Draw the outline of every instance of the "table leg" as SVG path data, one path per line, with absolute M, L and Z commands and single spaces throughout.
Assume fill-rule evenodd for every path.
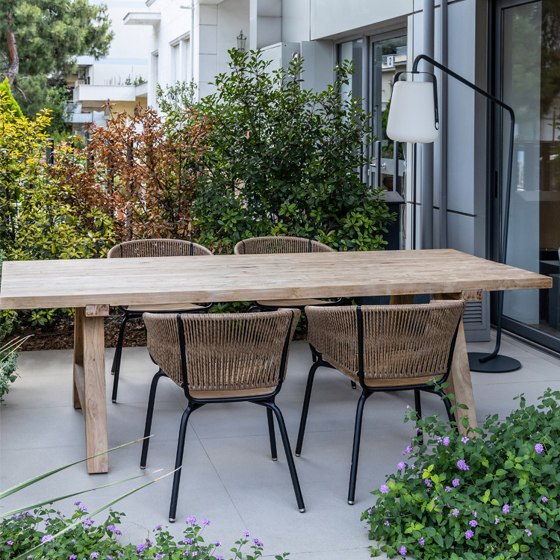
M 475 405 L 468 359 L 466 341 L 464 331 L 463 321 L 461 320 L 458 331 L 457 336 L 449 380 L 449 385 L 445 392 L 454 394 L 456 400 L 456 404 L 463 404 L 467 406 L 467 409 L 456 408 L 455 415 L 460 433 L 466 433 L 466 429 L 462 426 L 462 418 L 466 416 L 469 420 L 469 424 L 470 428 L 477 428 L 477 423 Z M 454 299 L 461 299 L 462 293 L 451 293 L 449 294 L 435 294 L 434 298 L 439 300 Z
M 91 311 L 87 308 L 77 308 L 75 312 L 74 357 L 73 377 L 74 381 L 74 408 L 82 408 L 85 424 L 86 456 L 90 457 L 108 450 L 105 374 L 104 347 L 104 321 L 103 316 L 95 315 L 95 310 Z M 88 473 L 106 473 L 108 469 L 108 456 L 106 454 L 87 460 Z

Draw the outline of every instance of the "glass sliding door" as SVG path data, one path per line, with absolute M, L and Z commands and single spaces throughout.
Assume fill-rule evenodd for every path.
M 496 84 L 498 93 L 506 103 L 513 107 L 516 117 L 511 203 L 508 241 L 507 264 L 548 275 L 553 279 L 554 287 L 549 290 L 521 290 L 504 293 L 504 326 L 510 330 L 551 348 L 560 350 L 560 95 L 560 3 L 556 0 L 540 0 L 528 1 L 498 0 L 496 4 Z M 495 159 L 497 170 L 505 164 L 507 138 L 502 138 Z M 494 223 L 499 223 L 498 203 L 494 211 Z

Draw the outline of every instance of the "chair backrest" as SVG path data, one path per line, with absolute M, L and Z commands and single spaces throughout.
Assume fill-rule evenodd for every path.
M 300 313 L 298 309 L 282 309 L 277 311 L 257 313 L 205 314 L 160 314 L 144 313 L 143 318 L 147 331 L 147 346 L 153 360 L 173 381 L 184 388 L 186 395 L 189 391 L 226 391 L 275 387 L 280 386 L 284 377 L 289 345 L 295 331 Z
M 211 251 L 205 247 L 196 243 L 190 241 L 173 239 L 143 239 L 123 242 L 112 247 L 106 256 L 109 258 L 127 258 L 150 257 L 183 256 L 213 255 Z
M 454 301 L 439 301 L 428 304 L 326 307 L 305 307 L 308 323 L 308 341 L 323 355 L 324 359 L 343 372 L 357 375 L 369 385 L 374 384 L 374 380 L 409 379 L 414 383 L 414 378 L 445 378 L 449 372 L 457 331 L 465 306 L 464 300 Z
M 334 249 L 324 244 L 314 240 L 296 237 L 286 237 L 278 236 L 276 237 L 258 237 L 245 239 L 237 243 L 234 249 L 234 254 L 260 254 L 283 253 L 327 252 L 334 252 Z

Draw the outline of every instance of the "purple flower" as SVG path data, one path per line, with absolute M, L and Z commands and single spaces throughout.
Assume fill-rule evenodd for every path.
M 201 523 L 203 524 L 201 525 L 206 525 L 206 526 L 210 525 L 210 521 L 208 519 L 204 518 Z
M 399 462 L 397 465 L 397 470 L 402 471 L 404 471 L 406 467 L 405 463 L 403 462 Z
M 221 546 L 222 543 L 220 541 L 216 541 L 215 543 L 214 541 L 214 546 L 217 547 Z
M 389 526 L 390 524 L 388 520 L 387 519 L 384 523 L 385 526 Z
M 409 445 L 401 452 L 401 456 L 402 455 L 410 454 L 412 452 L 412 448 L 411 445 Z
M 430 479 L 426 478 L 425 480 L 424 478 L 424 482 L 427 487 L 432 487 L 432 484 Z
M 470 539 L 474 536 L 474 532 L 470 529 L 465 532 L 465 537 L 468 541 Z
M 77 555 L 75 554 L 71 554 L 68 559 L 69 560 L 77 560 Z
M 446 486 L 445 489 L 446 492 L 449 492 L 453 489 L 449 486 Z
M 186 523 L 191 524 L 192 524 L 196 523 L 196 517 L 192 516 L 190 516 L 186 519 Z
M 469 470 L 470 467 L 469 467 L 463 459 L 462 459 L 457 462 L 457 466 L 459 469 L 464 471 Z
M 81 501 L 77 500 L 79 501 L 74 502 L 75 507 L 76 506 L 79 506 L 81 503 Z
M 505 504 L 502 509 L 502 511 L 505 515 L 506 514 L 509 512 L 510 508 L 509 504 Z
M 462 443 L 467 443 L 469 440 L 470 439 L 466 436 L 463 436 L 461 439 Z
M 248 531 L 243 531 L 243 536 L 246 537 L 250 537 L 250 532 Z
M 451 513 L 454 517 L 457 517 L 459 513 L 459 510 L 456 508 L 454 508 Z
M 193 539 L 191 538 L 184 538 L 183 541 L 184 544 L 191 544 L 193 543 Z
M 9 540 L 5 543 L 9 546 L 12 546 L 14 544 L 13 541 Z
M 90 518 L 86 519 L 81 523 L 85 526 L 90 527 L 94 524 L 94 521 Z
M 79 509 L 83 512 L 87 512 L 87 507 L 84 505 L 80 505 Z
M 449 446 L 450 442 L 450 438 L 447 436 L 445 436 L 442 442 L 445 447 Z
M 163 560 L 165 557 L 165 555 L 163 554 L 156 554 L 154 557 L 155 560 Z
M 532 534 L 532 533 L 529 529 L 525 529 L 526 534 L 530 537 Z
M 541 443 L 537 443 L 534 447 L 535 450 L 537 454 L 541 454 L 544 449 L 543 445 Z
M 402 554 L 400 555 L 405 556 L 407 554 L 407 550 L 405 546 L 403 544 L 399 549 L 399 554 Z
M 423 537 L 421 537 L 418 542 L 420 546 L 424 546 L 425 542 Z
M 452 486 L 455 487 L 459 486 L 460 482 L 461 481 L 457 478 L 456 478 L 452 480 Z
M 147 543 L 140 543 L 142 544 L 138 544 L 136 548 L 137 552 L 139 553 L 146 549 L 148 545 Z
M 220 555 L 215 557 L 216 559 L 217 560 L 223 560 L 223 556 Z
M 260 546 L 264 546 L 262 542 L 257 538 L 254 538 L 253 541 L 256 544 L 254 545 Z
M 477 521 L 473 519 L 469 521 L 469 525 L 474 528 L 475 527 L 478 525 Z
M 99 556 L 100 555 L 96 552 L 92 552 L 90 555 L 90 558 L 93 559 L 97 559 Z
M 415 469 L 416 467 L 417 466 L 413 463 L 411 466 L 412 469 Z
M 44 543 L 49 542 L 54 540 L 54 537 L 51 535 L 46 535 L 42 537 L 41 542 Z
M 494 520 L 495 525 L 499 524 L 500 522 L 499 518 L 495 518 L 495 522 Z
M 384 484 L 380 486 L 380 492 L 383 494 L 387 494 L 389 493 L 389 489 L 388 485 Z
M 475 517 L 476 519 L 477 515 L 477 512 L 474 510 L 472 510 L 472 514 L 474 518 Z
M 543 496 L 541 499 L 542 502 L 545 503 L 549 500 L 548 499 L 546 496 Z
M 162 525 L 160 524 L 158 524 L 154 529 L 154 531 L 157 531 L 162 529 Z

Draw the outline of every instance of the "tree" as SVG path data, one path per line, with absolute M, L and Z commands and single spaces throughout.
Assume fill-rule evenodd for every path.
M 318 93 L 301 87 L 302 59 L 293 60 L 287 69 L 271 71 L 259 51 L 247 53 L 231 50 L 230 72 L 215 77 L 216 93 L 201 100 L 198 114 L 207 116 L 210 126 L 207 149 L 202 161 L 205 167 L 204 180 L 198 189 L 192 210 L 197 240 L 217 252 L 228 253 L 240 239 L 254 236 L 283 235 L 312 238 L 341 250 L 382 249 L 387 225 L 393 218 L 379 190 L 371 189 L 361 180 L 359 170 L 368 163 L 364 147 L 371 139 L 368 133 L 368 115 L 361 109 L 361 101 L 353 98 L 341 100 L 339 92 L 342 84 L 348 82 L 350 67 L 339 67 L 335 84 Z M 189 105 L 189 96 L 173 90 L 163 93 L 165 103 L 161 103 L 169 119 L 176 115 L 181 104 Z
M 22 109 L 30 117 L 35 115 L 27 110 L 28 106 L 33 112 L 39 102 L 48 105 L 48 89 L 37 87 L 38 78 L 45 83 L 48 77 L 48 87 L 60 80 L 60 77 L 71 72 L 75 64 L 75 57 L 79 55 L 90 55 L 96 58 L 107 55 L 110 42 L 113 36 L 110 30 L 110 22 L 105 5 L 90 5 L 87 0 L 1 0 L 0 5 L 0 82 L 7 78 L 14 92 L 19 92 Z
M 0 95 L 3 95 L 3 102 L 0 106 L 0 110 L 5 111 L 9 111 L 15 116 L 19 117 L 23 117 L 23 114 L 17 102 L 12 95 L 10 86 L 7 78 L 2 82 L 0 84 Z

